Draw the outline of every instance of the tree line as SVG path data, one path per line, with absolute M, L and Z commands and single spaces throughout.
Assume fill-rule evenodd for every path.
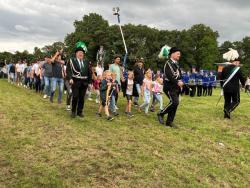
M 219 45 L 218 41 L 219 33 L 210 27 L 203 24 L 199 24 L 193 25 L 190 29 L 178 30 L 161 30 L 156 28 L 152 28 L 145 25 L 139 25 L 127 24 L 122 26 L 128 50 L 128 67 L 132 67 L 137 58 L 144 58 L 146 67 L 150 67 L 154 69 L 160 68 L 163 64 L 161 60 L 158 59 L 158 55 L 162 46 L 166 44 L 170 46 L 175 46 L 181 49 L 182 53 L 180 64 L 185 70 L 195 66 L 197 70 L 202 69 L 215 69 L 214 63 L 220 63 L 225 61 L 222 58 L 222 54 L 228 51 L 228 48 L 234 48 L 239 52 L 243 66 L 243 72 L 250 74 L 250 37 L 246 37 L 239 41 L 226 41 Z M 60 49 L 64 49 L 65 53 L 69 56 L 73 54 L 76 42 L 80 40 L 86 42 L 88 49 L 87 57 L 91 62 L 96 62 L 96 54 L 100 46 L 103 45 L 106 52 L 105 59 L 105 64 L 112 62 L 113 55 L 118 54 L 123 55 L 125 54 L 122 40 L 118 25 L 110 25 L 102 16 L 95 13 L 91 13 L 88 15 L 84 15 L 82 20 L 76 20 L 74 23 L 75 31 L 66 35 L 64 42 L 54 42 L 53 44 L 45 46 L 41 48 L 35 47 L 33 54 L 26 51 L 13 53 L 5 52 L 0 53 L 0 62 L 4 62 L 5 59 L 7 62 L 27 59 L 28 63 L 40 59 L 41 59 L 47 54 L 51 55 Z

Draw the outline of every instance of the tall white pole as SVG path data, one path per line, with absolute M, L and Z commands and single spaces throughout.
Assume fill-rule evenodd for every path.
M 123 42 L 126 54 L 128 53 L 127 48 L 124 37 L 123 33 L 120 22 L 119 25 L 119 26 L 121 33 Z
M 120 22 L 120 16 L 119 11 L 120 11 L 119 7 L 114 7 L 116 8 L 113 8 L 114 15 L 116 15 L 118 20 L 118 23 L 120 30 L 122 38 L 125 51 L 125 54 L 123 64 L 125 68 L 126 66 L 126 62 L 128 54 L 128 52 L 126 44 L 124 37 L 124 36 Z

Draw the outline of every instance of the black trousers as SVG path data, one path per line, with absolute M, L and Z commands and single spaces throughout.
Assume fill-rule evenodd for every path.
M 208 87 L 207 86 L 203 86 L 203 96 L 207 96 L 208 94 Z
M 172 89 L 174 90 L 169 89 L 165 89 L 164 87 L 164 93 L 166 94 L 170 101 L 168 105 L 162 110 L 160 111 L 160 115 L 165 116 L 163 115 L 168 114 L 167 121 L 167 123 L 173 122 L 175 117 L 176 113 L 179 103 L 179 97 L 180 91 L 177 89 Z
M 202 87 L 203 89 L 202 85 L 198 85 L 197 88 L 197 96 L 202 96 Z
M 208 96 L 212 96 L 213 88 L 212 86 L 208 86 Z
M 240 101 L 240 93 L 238 92 L 224 92 L 224 102 L 225 100 L 224 106 L 224 110 L 230 113 L 231 112 L 239 105 Z
M 36 92 L 40 92 L 41 90 L 41 82 L 40 75 L 37 76 L 36 74 L 34 75 L 35 81 L 35 88 Z
M 189 85 L 190 91 L 190 97 L 194 97 L 196 93 L 196 86 L 194 85 Z
M 183 92 L 186 94 L 184 95 L 189 95 L 190 91 L 190 89 L 188 85 L 184 85 L 183 90 Z
M 85 80 L 77 79 L 73 79 L 74 82 L 72 86 L 72 113 L 79 115 L 83 113 L 82 112 L 84 107 L 84 99 L 86 92 L 86 91 L 88 87 L 88 82 Z

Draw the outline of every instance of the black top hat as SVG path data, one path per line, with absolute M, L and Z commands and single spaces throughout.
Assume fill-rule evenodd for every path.
M 176 47 L 173 47 L 170 49 L 169 56 L 171 56 L 171 54 L 177 52 L 181 52 L 181 50 Z

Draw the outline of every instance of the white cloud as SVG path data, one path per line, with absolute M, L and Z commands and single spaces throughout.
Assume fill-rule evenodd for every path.
M 20 25 L 15 25 L 15 29 L 18 31 L 25 32 L 27 32 L 31 30 L 27 27 Z

